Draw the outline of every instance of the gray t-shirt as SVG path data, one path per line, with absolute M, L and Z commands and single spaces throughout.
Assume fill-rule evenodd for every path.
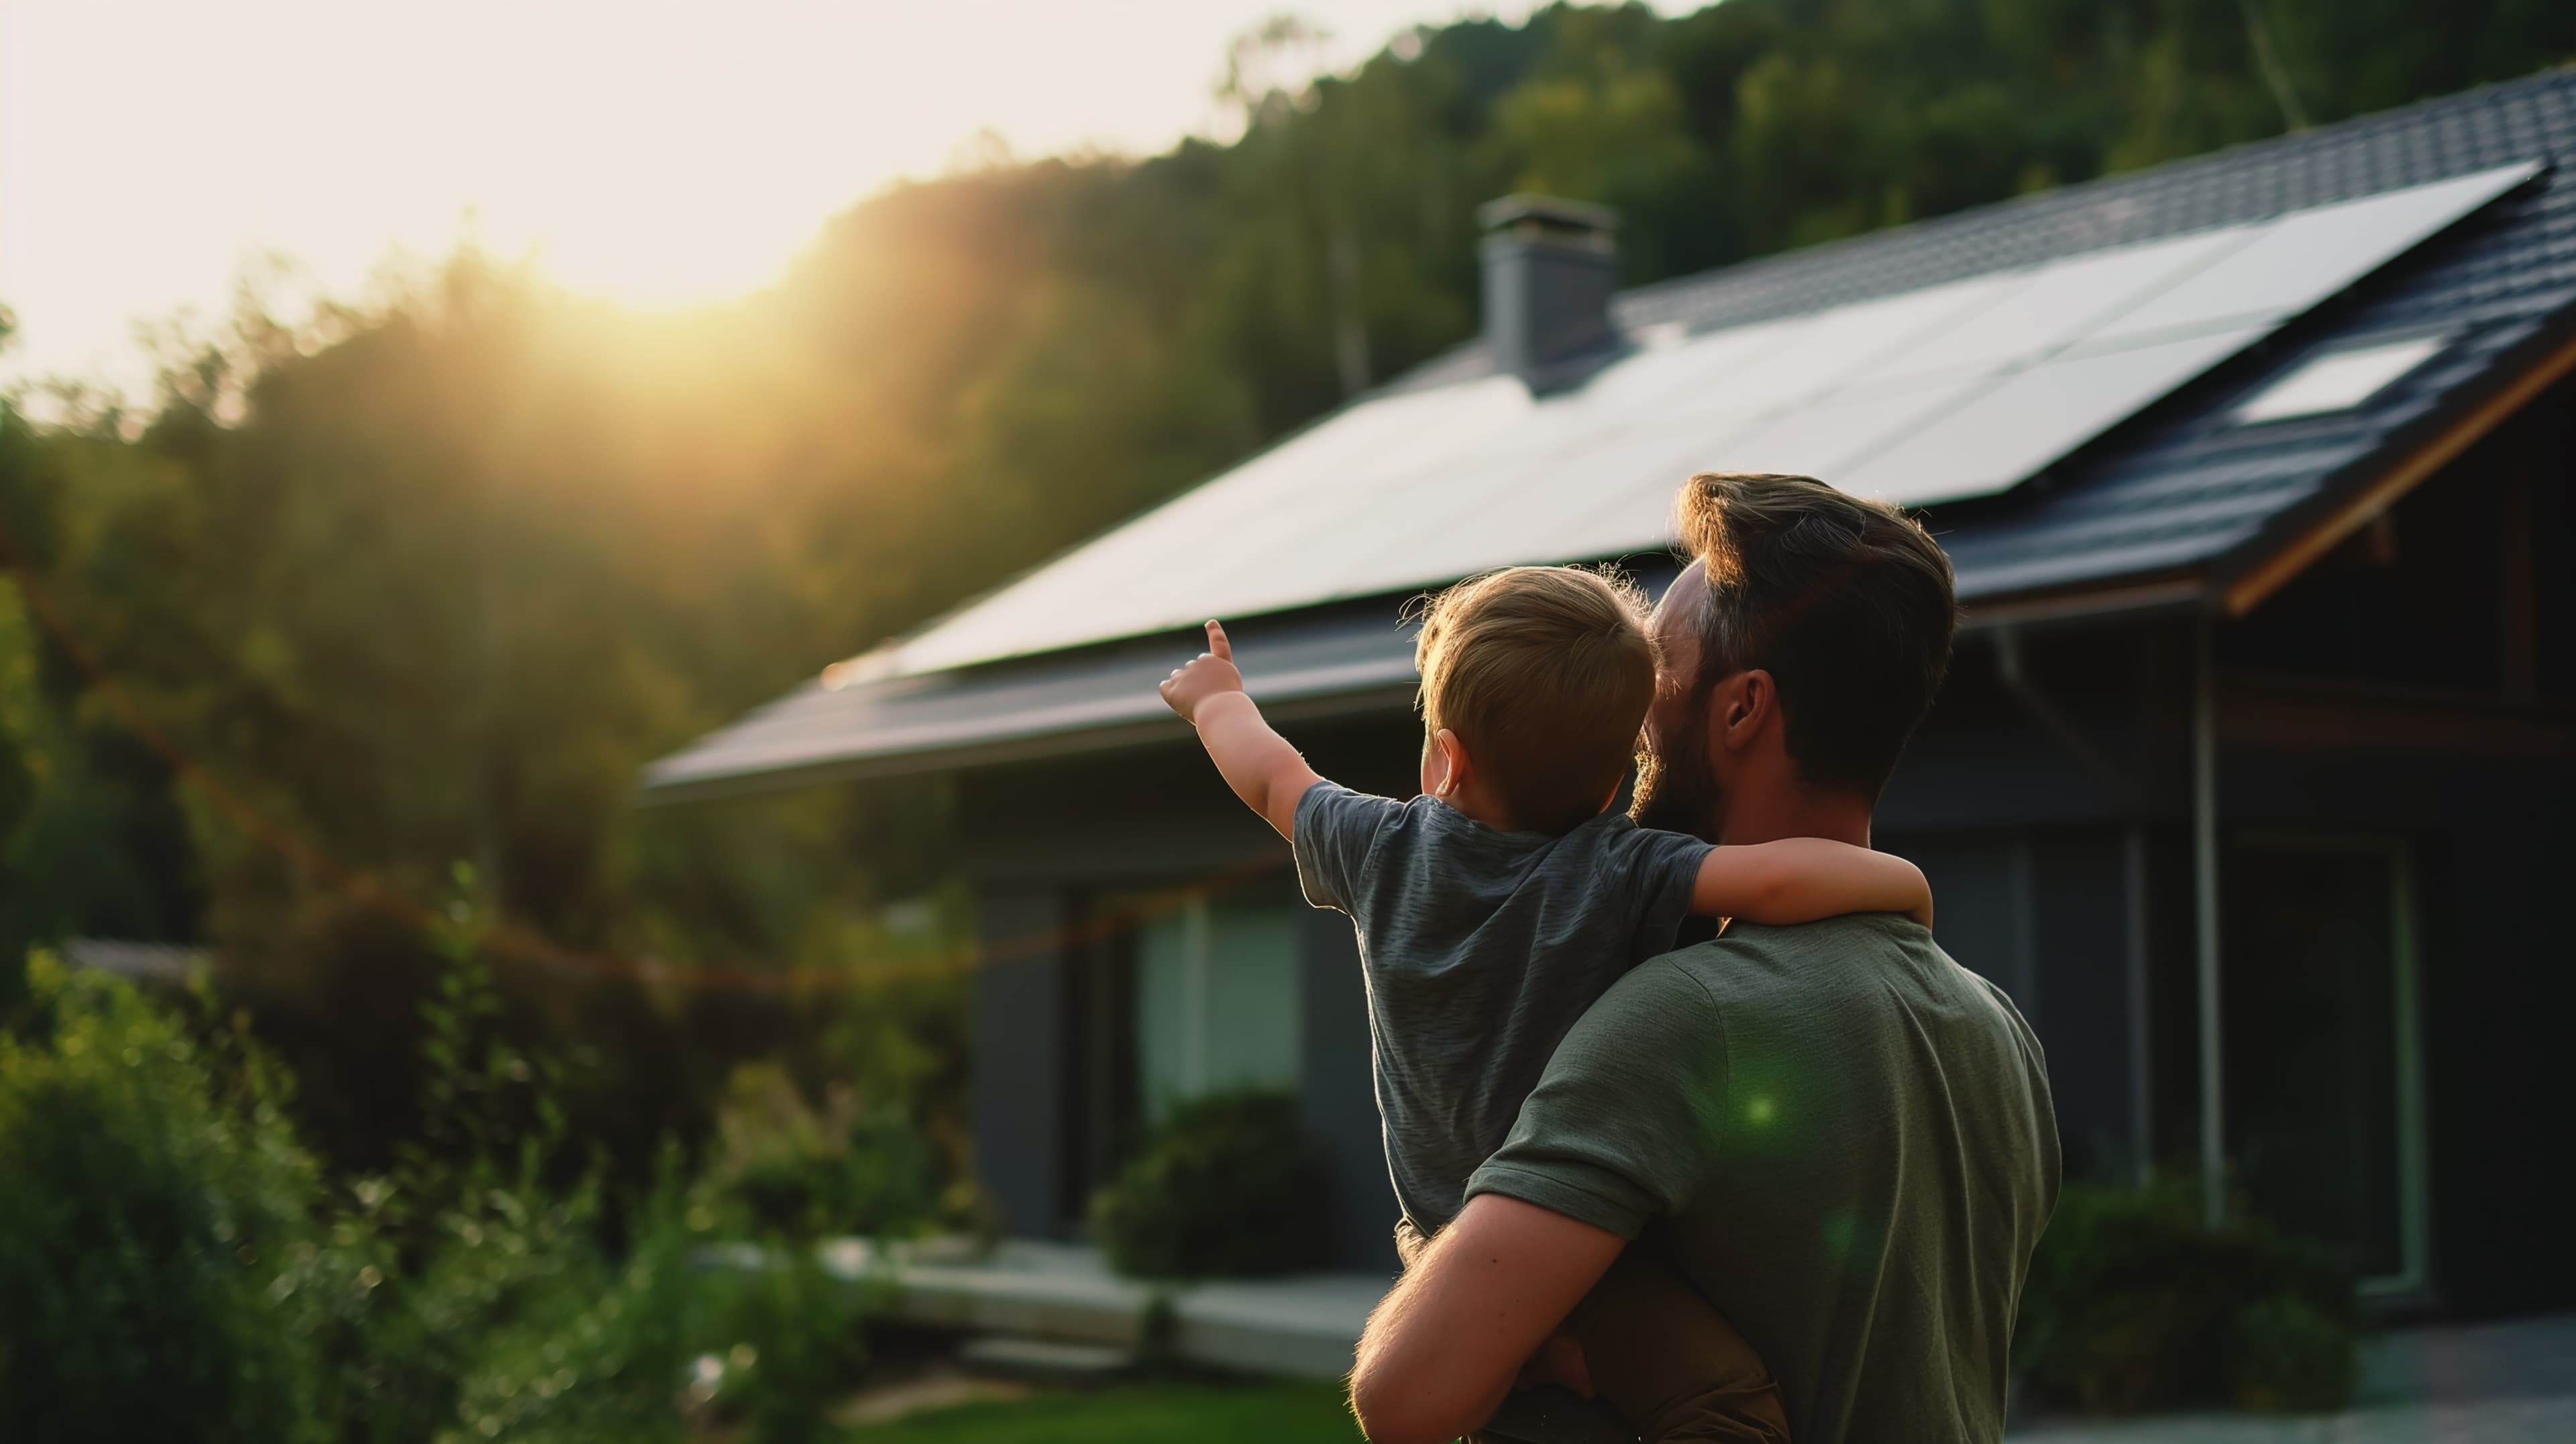
M 1720 940 L 1675 951 L 1628 972 L 1568 1033 L 1505 1145 L 1475 1173 L 1470 1192 L 1510 1195 L 1621 1235 L 1649 1234 L 1673 1266 L 1743 1333 L 1780 1383 L 1793 1436 L 1803 1444 L 1895 1440 L 1996 1441 L 2002 1433 L 2010 1336 L 2031 1255 L 2058 1197 L 2061 1158 L 2044 1058 L 2035 1035 L 2001 990 L 1952 961 L 1923 927 L 1895 914 L 1860 914 L 1792 927 L 1733 926 Z
M 1357 932 L 1370 1015 L 1375 1086 L 1390 1174 L 1405 1218 L 1426 1234 L 1455 1218 L 1467 1178 L 1503 1142 L 1560 1040 L 1590 1005 L 1631 966 L 1671 947 L 1709 845 L 1683 835 L 1638 828 L 1623 814 L 1607 812 L 1560 836 L 1496 831 L 1430 796 L 1399 802 L 1319 781 L 1299 799 L 1292 848 L 1306 899 L 1351 915 Z

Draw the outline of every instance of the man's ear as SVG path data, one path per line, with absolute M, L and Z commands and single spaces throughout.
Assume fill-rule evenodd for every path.
M 1729 751 L 1741 751 L 1751 746 L 1778 715 L 1777 689 L 1768 670 L 1750 669 L 1725 677 L 1714 690 L 1710 705 L 1711 735 Z

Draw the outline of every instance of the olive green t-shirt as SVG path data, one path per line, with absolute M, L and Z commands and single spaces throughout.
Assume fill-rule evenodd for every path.
M 1794 927 L 1733 926 L 1722 938 L 1650 959 L 1611 987 L 1566 1036 L 1504 1145 L 1471 1178 L 1466 1193 L 1503 1193 L 1628 1237 L 1646 1234 L 1762 1355 L 1783 1389 L 1793 1436 L 1803 1443 L 2001 1438 L 2010 1335 L 2029 1260 L 2059 1192 L 2060 1150 L 2040 1044 L 2003 991 L 1950 960 L 1924 928 L 1896 914 L 1863 914 Z

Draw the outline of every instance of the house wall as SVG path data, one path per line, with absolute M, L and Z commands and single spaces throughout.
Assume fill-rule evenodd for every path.
M 2566 1200 L 2576 1188 L 2576 1160 L 2554 1141 L 2576 1113 L 2576 1075 L 2566 1067 L 2564 1034 L 2576 1011 L 2576 953 L 2550 900 L 2566 888 L 2576 857 L 2560 828 L 2576 806 L 2576 770 L 2566 757 L 2519 751 L 2479 755 L 2380 748 L 2236 749 L 2223 759 L 2228 816 L 2240 831 L 2273 827 L 2396 839 L 2411 857 L 2418 903 L 2418 997 L 2425 1050 L 2435 1299 L 2447 1310 L 2477 1317 L 2576 1301 L 2576 1241 L 2563 1226 Z M 2229 969 L 2260 968 L 2261 957 L 2229 957 Z
M 1063 763 L 995 769 L 960 778 L 959 815 L 988 963 L 977 975 L 974 1085 L 978 1167 L 1012 1234 L 1066 1238 L 1078 1232 L 1083 1203 L 1142 1133 L 1140 1119 L 1105 1150 L 1096 1124 L 1086 1129 L 1082 1094 L 1103 1084 L 1082 1074 L 1105 1063 L 1066 1045 L 1066 1017 L 1079 989 L 1068 981 L 1097 977 L 1107 939 L 1089 902 L 1115 893 L 1210 886 L 1230 896 L 1275 896 L 1295 911 L 1300 956 L 1298 1093 L 1304 1118 L 1327 1151 L 1332 1261 L 1338 1268 L 1392 1270 L 1395 1209 L 1377 1129 L 1366 1014 L 1355 940 L 1346 918 L 1295 901 L 1287 846 L 1233 797 L 1185 732 L 1169 744 Z M 1406 790 L 1414 767 L 1414 725 L 1398 716 L 1296 728 L 1317 767 L 1373 791 Z M 1063 940 L 1032 949 L 1014 933 L 1048 928 Z
M 2070 1159 L 2080 1169 L 2126 1167 L 2141 1154 L 2144 1031 L 2133 1028 L 2128 1001 L 2138 986 L 2136 828 L 2099 758 L 2068 748 L 1994 681 L 1990 647 L 1966 644 L 1957 676 L 1886 801 L 1884 844 L 1923 863 L 1941 901 L 1939 936 L 1957 958 L 2011 990 L 2050 1050 Z M 1103 887 L 1166 884 L 1233 873 L 1274 883 L 1288 851 L 1230 795 L 1186 737 L 1169 746 L 1110 754 L 1081 764 L 1000 769 L 963 780 L 960 811 L 977 893 L 1028 924 L 1052 893 L 1060 923 Z M 1015 1232 L 1063 1236 L 1094 1179 L 1067 1158 L 1076 1128 L 1030 1094 L 1062 1092 L 1071 1051 L 1043 1029 L 1042 1014 L 1068 1006 L 1079 949 L 1059 949 L 978 978 L 977 1114 L 987 1179 Z M 1317 910 L 1306 917 L 1300 1098 L 1332 1161 L 1334 1260 L 1343 1267 L 1391 1268 L 1393 1211 L 1369 1080 L 1367 1026 L 1351 929 L 1341 916 Z M 2050 669 L 2067 705 L 2130 776 L 2172 774 L 2133 755 L 2174 744 L 2166 732 L 2138 726 L 2136 666 L 2150 641 L 2057 636 L 2030 644 L 2026 664 Z M 1391 716 L 1290 729 L 1319 770 L 1357 787 L 1400 795 L 1410 792 L 1418 738 L 1410 718 Z
M 2576 1075 L 2563 1065 L 2560 1033 L 2576 1009 L 2576 959 L 2555 906 L 2576 863 L 2563 821 L 2576 806 L 2576 575 L 2546 561 L 2576 515 L 2576 386 L 2562 383 L 2222 635 L 2222 810 L 2236 836 L 2274 829 L 2389 840 L 2404 851 L 2413 879 L 2433 1249 L 2430 1303 L 2454 1315 L 2481 1316 L 2576 1302 L 2576 1239 L 2561 1224 L 2576 1162 L 2548 1141 L 2576 1111 Z M 2228 957 L 2229 970 L 2262 967 L 2263 958 Z

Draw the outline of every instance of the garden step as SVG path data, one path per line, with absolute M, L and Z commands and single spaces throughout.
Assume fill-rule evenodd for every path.
M 1361 1327 L 1390 1280 L 1373 1274 L 1314 1274 L 1272 1279 L 1149 1285 L 1111 1273 L 1094 1249 L 1044 1241 L 1006 1240 L 990 1247 L 950 1238 L 882 1247 L 860 1240 L 841 1240 L 822 1247 L 824 1266 L 845 1278 L 877 1280 L 892 1287 L 894 1313 L 910 1321 L 1014 1337 L 1110 1347 L 1132 1355 L 1146 1344 L 1150 1318 L 1167 1308 L 1170 1348 L 1182 1359 L 1254 1374 L 1331 1379 L 1349 1371 Z
M 1114 1346 L 1008 1335 L 986 1335 L 969 1340 L 958 1352 L 959 1363 L 978 1372 L 1041 1380 L 1098 1379 L 1122 1373 L 1132 1368 L 1137 1360 L 1133 1350 Z

